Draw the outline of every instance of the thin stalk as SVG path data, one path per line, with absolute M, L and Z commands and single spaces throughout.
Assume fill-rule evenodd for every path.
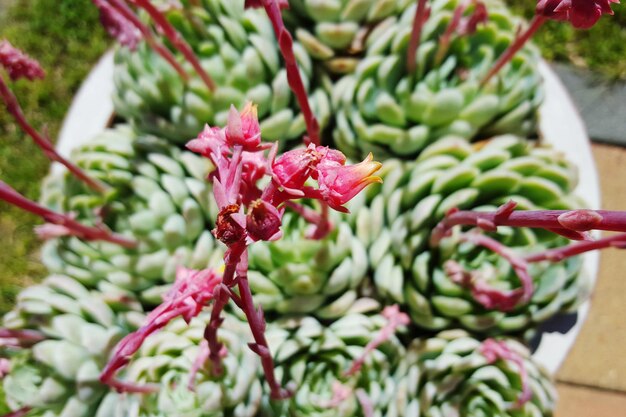
M 0 328 L 0 347 L 16 347 L 28 348 L 46 339 L 45 335 L 39 331 L 24 329 L 20 330 Z
M 453 16 L 446 29 L 444 33 L 440 38 L 437 52 L 434 60 L 435 66 L 439 66 L 443 59 L 446 55 L 449 49 L 452 40 L 452 36 L 458 28 L 464 13 L 469 5 L 467 1 L 463 1 L 456 7 L 453 13 Z
M 292 393 L 280 386 L 276 379 L 274 371 L 274 362 L 267 342 L 265 336 L 265 326 L 266 326 L 261 307 L 255 309 L 248 280 L 246 276 L 240 277 L 237 282 L 240 294 L 244 307 L 244 312 L 247 318 L 255 343 L 250 343 L 249 347 L 260 357 L 266 380 L 270 388 L 270 397 L 273 399 L 283 399 L 291 397 Z
M 109 2 L 119 13 L 136 27 L 141 33 L 143 37 L 150 47 L 165 60 L 170 64 L 184 81 L 188 83 L 189 76 L 173 54 L 162 44 L 156 41 L 151 31 L 122 0 L 109 0 Z
M 279 5 L 276 0 L 262 0 L 263 5 L 268 16 L 271 22 L 278 41 L 279 47 L 284 59 L 288 82 L 297 99 L 305 121 L 309 141 L 317 146 L 320 145 L 319 123 L 312 111 L 309 100 L 298 66 L 293 50 L 293 38 L 285 26 L 282 17 Z M 304 144 L 308 144 L 306 138 Z
M 27 416 L 30 412 L 32 408 L 30 407 L 24 407 L 17 410 L 4 415 L 1 417 L 23 417 Z
M 106 191 L 106 186 L 90 177 L 81 169 L 57 153 L 52 143 L 29 124 L 24 115 L 20 105 L 15 96 L 8 87 L 2 77 L 0 77 L 0 95 L 6 106 L 8 111 L 14 118 L 22 130 L 27 133 L 50 160 L 58 162 L 64 165 L 73 175 L 96 191 L 101 193 Z
M 417 50 L 420 43 L 422 30 L 425 19 L 427 7 L 426 6 L 427 0 L 418 0 L 416 11 L 413 22 L 411 36 L 407 52 L 407 72 L 409 75 L 414 73 L 417 68 Z
M 185 58 L 192 66 L 209 90 L 213 92 L 217 89 L 213 80 L 200 64 L 200 62 L 189 45 L 180 35 L 161 12 L 147 0 L 127 0 L 145 10 L 154 21 L 157 26 L 177 50 L 182 53 Z
M 557 262 L 567 258 L 585 253 L 594 250 L 598 250 L 611 247 L 622 248 L 626 248 L 626 233 L 624 233 L 592 241 L 586 241 L 574 243 L 563 247 L 546 250 L 526 257 L 525 260 L 532 263 L 544 261 Z
M 529 40 L 544 23 L 547 19 L 544 17 L 536 14 L 525 31 L 517 36 L 513 42 L 498 59 L 490 71 L 483 79 L 480 84 L 483 86 L 488 83 L 490 79 L 498 73 L 515 55 Z
M 313 209 L 292 201 L 287 200 L 284 204 L 293 210 L 305 219 L 309 223 L 313 226 L 313 230 L 307 234 L 307 238 L 318 240 L 325 238 L 333 229 L 333 225 L 329 218 L 329 208 L 327 204 L 321 201 L 321 213 Z
M 136 248 L 137 242 L 122 235 L 116 234 L 102 228 L 85 226 L 71 218 L 70 216 L 55 212 L 28 199 L 20 194 L 4 182 L 0 180 L 0 199 L 5 201 L 17 207 L 43 218 L 47 222 L 58 225 L 64 226 L 77 236 L 85 240 L 99 240 L 111 242 L 127 248 Z

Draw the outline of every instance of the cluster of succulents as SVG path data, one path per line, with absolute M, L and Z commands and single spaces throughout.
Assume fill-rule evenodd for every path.
M 432 229 L 454 209 L 493 211 L 512 198 L 521 210 L 572 210 L 584 205 L 575 195 L 577 171 L 560 153 L 536 139 L 537 110 L 543 98 L 537 51 L 532 45 L 518 46 L 518 21 L 499 0 L 433 0 L 429 5 L 414 55 L 409 51 L 423 0 L 292 0 L 282 12 L 286 28 L 294 33 L 293 54 L 320 128 L 322 144 L 334 146 L 356 161 L 373 152 L 383 163 L 381 184 L 372 185 L 347 205 L 352 213 L 330 214 L 330 231 L 319 239 L 303 211 L 323 208 L 317 202 L 287 207 L 281 224 L 282 238 L 250 243 L 246 276 L 265 329 L 276 379 L 291 395 L 278 400 L 263 379 L 267 360 L 238 308 L 225 307 L 222 320 L 207 311 L 194 318 L 186 312 L 166 323 L 152 317 L 160 301 L 172 296 L 180 269 L 226 271 L 234 249 L 219 234 L 224 211 L 213 197 L 217 167 L 182 146 L 208 126 L 233 124 L 231 105 L 241 109 L 248 100 L 256 103 L 262 139 L 278 143 L 277 149 L 297 149 L 309 125 L 281 54 L 288 43 L 264 11 L 243 6 L 285 6 L 284 0 L 186 0 L 158 3 L 158 11 L 186 43 L 212 81 L 208 82 L 170 41 L 163 27 L 150 27 L 149 14 L 137 14 L 179 64 L 172 65 L 147 42 L 116 48 L 114 105 L 122 121 L 73 151 L 74 167 L 97 181 L 104 193 L 67 172 L 49 175 L 42 190 L 42 205 L 98 231 L 110 231 L 133 245 L 91 239 L 88 233 L 66 237 L 66 223 L 47 214 L 41 215 L 55 227 L 40 232 L 50 238 L 41 253 L 51 275 L 41 284 L 23 290 L 0 330 L 3 357 L 0 366 L 6 403 L 15 416 L 67 417 L 242 416 L 552 416 L 556 392 L 547 374 L 524 347 L 521 335 L 559 313 L 575 310 L 590 291 L 578 258 L 529 264 L 534 292 L 508 309 L 490 306 L 473 294 L 471 285 L 454 280 L 448 265 L 480 273 L 494 293 L 503 294 L 524 285 L 516 267 L 499 253 L 466 240 L 458 227 L 438 243 L 431 240 Z M 500 227 L 488 236 L 518 256 L 563 246 L 566 238 L 539 229 Z M 157 332 L 144 333 L 142 347 L 132 345 L 134 355 L 120 355 L 126 365 L 115 388 L 101 383 L 103 372 L 119 341 L 144 330 L 146 315 Z M 221 363 L 207 353 L 211 340 L 207 323 L 217 323 Z M 509 47 L 519 52 L 495 77 L 489 71 Z M 97 1 L 98 8 L 124 10 L 122 1 Z M 245 294 L 239 286 L 235 304 L 245 304 Z M 475 21 L 459 31 L 460 18 Z

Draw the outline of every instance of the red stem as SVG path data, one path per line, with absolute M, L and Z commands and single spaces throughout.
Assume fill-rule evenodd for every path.
M 210 91 L 213 92 L 217 89 L 213 80 L 200 64 L 200 62 L 189 45 L 180 35 L 161 12 L 151 4 L 149 0 L 127 0 L 145 10 L 151 17 L 162 32 L 179 52 L 181 52 L 186 59 L 192 66 Z
M 145 25 L 141 21 L 129 7 L 122 0 L 109 0 L 109 3 L 125 18 L 129 21 L 141 32 L 143 37 L 151 48 L 156 52 L 171 65 L 185 82 L 189 81 L 189 76 L 175 57 L 165 46 L 156 41 L 150 29 Z
M 293 50 L 293 39 L 289 31 L 285 28 L 280 9 L 276 0 L 262 0 L 264 8 L 272 23 L 275 34 L 278 40 L 279 47 L 284 59 L 288 82 L 297 99 L 305 120 L 309 141 L 317 146 L 320 145 L 319 128 L 318 122 L 311 109 L 307 93 L 299 71 L 298 66 Z M 305 143 L 307 144 L 305 137 Z
M 284 203 L 287 207 L 289 207 L 301 216 L 313 226 L 313 230 L 307 234 L 307 238 L 318 240 L 325 238 L 333 229 L 333 225 L 329 218 L 329 208 L 327 204 L 320 200 L 321 206 L 321 213 L 315 210 L 298 203 L 289 200 Z
M 41 217 L 47 222 L 64 226 L 71 230 L 77 236 L 86 240 L 101 240 L 111 242 L 127 248 L 135 248 L 138 242 L 123 236 L 98 227 L 93 227 L 85 226 L 66 215 L 55 212 L 28 199 L 20 194 L 4 182 L 0 180 L 0 199 L 31 213 Z
M 487 84 L 491 78 L 497 74 L 529 40 L 542 25 L 546 20 L 545 16 L 535 15 L 526 31 L 516 37 L 513 42 L 498 59 L 490 71 L 481 82 L 481 86 Z
M 99 192 L 106 192 L 106 187 L 101 183 L 91 178 L 77 166 L 67 160 L 57 153 L 51 142 L 31 126 L 27 121 L 15 96 L 8 87 L 2 77 L 0 77 L 0 94 L 9 112 L 14 118 L 22 130 L 28 134 L 50 160 L 58 162 L 62 164 L 75 176 L 86 184 L 91 188 Z
M 270 397 L 273 399 L 283 399 L 291 397 L 292 393 L 280 386 L 276 379 L 274 371 L 274 364 L 268 344 L 265 337 L 265 326 L 266 326 L 261 307 L 255 309 L 253 300 L 247 277 L 239 275 L 237 282 L 244 308 L 243 310 L 246 316 L 255 341 L 255 343 L 250 343 L 249 346 L 254 352 L 260 356 L 266 379 L 270 387 Z
M 426 6 L 427 0 L 418 0 L 415 16 L 413 22 L 411 37 L 407 52 L 407 71 L 409 75 L 414 73 L 417 68 L 417 64 L 416 57 L 421 38 L 422 28 L 424 23 L 426 11 Z
M 611 247 L 622 248 L 626 248 L 626 233 L 616 235 L 593 241 L 586 241 L 574 243 L 563 247 L 546 250 L 536 254 L 530 255 L 524 259 L 528 262 L 537 262 L 546 261 L 557 262 L 567 258 L 581 254 L 589 251 L 602 249 Z
M 546 229 L 572 239 L 582 240 L 586 237 L 581 232 L 593 230 L 600 230 L 620 232 L 626 232 L 626 212 L 620 211 L 594 210 L 541 210 L 513 211 L 515 203 L 509 202 L 494 212 L 452 211 L 434 228 L 431 237 L 431 245 L 437 246 L 440 240 L 448 234 L 451 228 L 457 225 L 465 225 L 476 226 L 489 231 L 495 230 L 499 226 L 525 227 Z
M 45 335 L 38 331 L 25 329 L 19 330 L 0 328 L 0 346 L 5 347 L 5 346 L 18 347 L 30 347 L 41 341 L 46 339 Z
M 435 66 L 439 66 L 441 62 L 445 56 L 449 48 L 451 41 L 452 36 L 457 29 L 461 21 L 463 14 L 469 5 L 467 1 L 463 1 L 456 7 L 454 11 L 453 16 L 446 29 L 446 30 L 439 40 L 439 44 L 436 56 L 435 57 Z
M 4 415 L 1 417 L 24 417 L 28 415 L 28 413 L 33 409 L 30 407 L 24 407 L 22 408 Z

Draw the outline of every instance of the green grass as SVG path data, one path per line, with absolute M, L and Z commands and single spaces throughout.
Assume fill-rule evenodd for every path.
M 594 27 L 588 30 L 576 30 L 570 24 L 563 22 L 549 22 L 541 28 L 534 40 L 541 47 L 543 56 L 550 60 L 572 63 L 577 66 L 588 68 L 605 76 L 610 79 L 626 79 L 626 1 L 621 4 L 613 4 L 615 16 L 603 16 Z M 533 16 L 536 0 L 506 0 L 513 10 L 529 18 Z
M 108 39 L 100 27 L 97 11 L 90 0 L 16 0 L 0 16 L 0 38 L 6 38 L 14 45 L 40 61 L 47 73 L 45 81 L 10 83 L 32 125 L 38 129 L 47 128 L 50 137 L 54 140 L 73 96 L 91 67 L 108 46 Z M 45 270 L 39 260 L 38 250 L 40 243 L 32 232 L 33 226 L 42 222 L 38 219 L 11 207 L 4 203 L 0 203 L 0 313 L 9 308 L 16 293 L 20 288 L 44 276 Z M 49 163 L 30 139 L 18 130 L 2 105 L 0 111 L 0 179 L 32 199 L 38 199 L 41 180 L 49 170 Z

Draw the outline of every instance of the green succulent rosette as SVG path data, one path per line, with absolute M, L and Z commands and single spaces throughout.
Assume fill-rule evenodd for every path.
M 560 312 L 573 311 L 589 294 L 587 276 L 581 272 L 581 258 L 571 258 L 561 262 L 531 264 L 529 272 L 534 281 L 535 290 L 531 300 L 507 312 L 488 310 L 475 300 L 469 289 L 454 282 L 446 273 L 443 266 L 452 259 L 469 271 L 481 270 L 487 278 L 487 283 L 498 290 L 508 290 L 520 287 L 519 279 L 508 262 L 493 252 L 465 243 L 458 243 L 458 232 L 435 248 L 429 246 L 429 237 L 434 227 L 451 208 L 491 210 L 510 200 L 517 202 L 520 209 L 576 209 L 581 202 L 571 193 L 577 182 L 577 171 L 558 152 L 549 147 L 527 142 L 513 136 L 501 136 L 488 141 L 472 145 L 461 138 L 446 138 L 426 148 L 414 162 L 390 160 L 383 167 L 384 184 L 369 189 L 364 197 L 350 206 L 357 238 L 367 243 L 375 287 L 381 298 L 407 306 L 415 325 L 433 330 L 461 327 L 472 331 L 497 334 L 521 331 L 547 319 Z M 567 243 L 565 239 L 549 232 L 524 228 L 516 229 L 502 227 L 490 235 L 520 254 L 537 252 Z
M 7 405 L 14 411 L 26 407 L 31 409 L 29 416 L 54 417 L 123 417 L 127 414 L 117 414 L 110 404 L 103 403 L 103 399 L 111 390 L 99 381 L 100 372 L 117 342 L 124 336 L 138 327 L 144 317 L 139 303 L 127 294 L 116 292 L 105 293 L 91 291 L 74 279 L 61 275 L 51 275 L 40 284 L 26 288 L 18 295 L 16 307 L 4 316 L 3 327 L 12 331 L 30 330 L 39 332 L 43 338 L 31 347 L 15 351 L 7 347 L 4 352 L 10 359 L 10 370 L 3 380 L 3 388 Z
M 417 69 L 409 75 L 407 68 L 406 56 L 416 5 L 412 5 L 401 14 L 387 19 L 368 35 L 365 54 L 353 73 L 340 79 L 333 87 L 332 102 L 337 117 L 333 135 L 337 148 L 358 161 L 371 151 L 379 158 L 386 155 L 404 158 L 415 156 L 428 145 L 448 135 L 455 135 L 470 140 L 497 134 L 515 134 L 526 136 L 535 131 L 537 109 L 544 97 L 538 70 L 539 52 L 531 45 L 526 47 L 490 82 L 481 87 L 481 80 L 514 38 L 520 23 L 499 0 L 485 0 L 490 20 L 478 26 L 476 32 L 465 36 L 453 35 L 448 51 L 440 63 L 436 62 L 440 38 L 445 31 L 460 0 L 436 0 L 431 3 L 431 13 L 422 30 L 421 43 L 417 51 Z
M 365 48 L 365 40 L 371 32 L 388 18 L 396 16 L 410 4 L 410 0 L 290 0 L 289 8 L 284 14 L 288 27 L 295 35 L 297 39 L 311 57 L 321 62 L 328 71 L 335 74 L 344 74 L 354 71 L 361 59 Z
M 359 287 L 367 275 L 369 262 L 365 245 L 354 233 L 342 214 L 331 213 L 333 228 L 329 235 L 319 240 L 307 237 L 311 224 L 294 212 L 288 210 L 283 217 L 283 235 L 281 239 L 271 242 L 257 242 L 249 247 L 249 269 L 248 277 L 254 297 L 267 313 L 274 312 L 280 314 L 310 314 L 320 318 L 336 318 L 346 313 L 357 300 Z
M 421 412 L 420 416 L 429 417 L 457 416 L 488 417 L 494 416 L 509 417 L 548 417 L 553 415 L 557 394 L 551 378 L 543 367 L 534 361 L 526 347 L 514 339 L 504 338 L 497 340 L 504 350 L 509 351 L 515 359 L 498 357 L 493 362 L 483 352 L 485 342 L 481 342 L 463 331 L 454 330 L 443 332 L 432 338 L 417 341 L 409 349 L 407 361 L 419 364 L 422 376 L 416 392 L 409 395 L 419 397 Z M 529 401 L 519 401 L 524 393 L 524 382 L 519 364 L 523 364 L 530 396 Z
M 362 405 L 357 397 L 357 391 L 363 392 L 378 412 L 387 410 L 394 395 L 388 388 L 393 385 L 394 372 L 405 352 L 404 347 L 394 335 L 366 355 L 366 359 L 359 372 L 347 376 L 353 362 L 365 354 L 365 348 L 386 324 L 386 319 L 380 315 L 368 315 L 349 313 L 327 326 L 311 317 L 305 317 L 282 320 L 268 326 L 267 336 L 276 366 L 276 374 L 282 384 L 295 390 L 293 397 L 282 401 L 271 401 L 267 398 L 260 416 L 320 417 L 325 416 L 363 416 Z M 343 390 L 345 394 L 337 397 L 339 390 Z
M 91 176 L 108 185 L 110 189 L 104 194 L 94 193 L 68 174 L 53 175 L 47 179 L 42 190 L 42 202 L 56 211 L 75 214 L 77 220 L 85 224 L 97 225 L 102 223 L 115 232 L 135 239 L 138 243 L 136 248 L 129 249 L 103 241 L 85 241 L 75 237 L 64 237 L 47 242 L 43 251 L 43 260 L 49 270 L 65 274 L 92 288 L 97 287 L 106 292 L 106 286 L 114 286 L 139 296 L 141 301 L 153 305 L 159 303 L 166 284 L 174 281 L 177 266 L 199 269 L 222 266 L 223 251 L 217 244 L 210 232 L 218 211 L 206 178 L 212 167 L 208 161 L 190 152 L 180 150 L 155 137 L 137 134 L 126 125 L 107 130 L 74 151 L 73 160 Z
M 167 417 L 171 416 L 202 417 L 222 416 L 255 417 L 261 403 L 262 391 L 261 379 L 259 377 L 260 361 L 257 355 L 248 348 L 247 342 L 251 340 L 248 324 L 228 314 L 219 329 L 218 336 L 227 351 L 222 360 L 222 373 L 216 376 L 210 360 L 200 368 L 191 386 L 193 390 L 188 389 L 194 363 L 199 354 L 205 326 L 209 320 L 209 314 L 202 314 L 187 324 L 181 317 L 171 321 L 164 329 L 148 338 L 134 357 L 122 377 L 126 381 L 142 385 L 147 384 L 158 384 L 158 391 L 150 394 L 132 395 L 117 399 L 128 409 L 141 417 Z
M 114 80 L 116 88 L 113 98 L 116 112 L 141 131 L 163 137 L 180 144 L 197 135 L 207 123 L 212 126 L 225 126 L 230 105 L 241 109 L 248 100 L 257 104 L 263 139 L 272 141 L 299 138 L 305 133 L 306 126 L 295 97 L 290 89 L 280 53 L 270 22 L 263 10 L 250 9 L 244 10 L 244 0 L 205 0 L 196 7 L 186 0 L 178 7 L 171 8 L 165 13 L 168 19 L 190 45 L 206 71 L 217 85 L 212 93 L 189 66 L 184 66 L 192 77 L 186 84 L 171 66 L 143 43 L 135 53 L 123 48 L 116 51 Z M 315 87 L 314 80 L 317 76 L 310 58 L 299 44 L 295 44 L 294 49 L 304 83 L 311 100 L 311 106 L 322 128 L 327 125 L 330 114 L 329 98 L 322 88 Z

